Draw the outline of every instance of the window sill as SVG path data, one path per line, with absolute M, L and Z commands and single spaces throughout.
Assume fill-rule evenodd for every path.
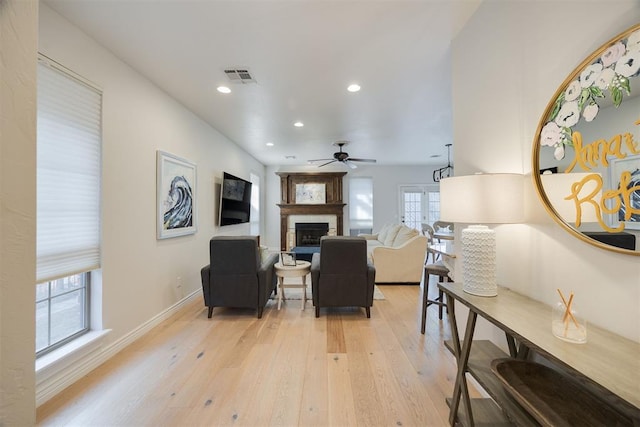
M 41 357 L 36 359 L 35 365 L 36 377 L 36 385 L 43 382 L 81 360 L 102 347 L 104 339 L 112 330 L 108 329 L 107 330 L 91 331 L 81 336 L 69 343 Z

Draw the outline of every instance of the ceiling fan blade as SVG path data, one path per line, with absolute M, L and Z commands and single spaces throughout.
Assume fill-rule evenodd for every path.
M 308 163 L 318 162 L 322 161 L 326 161 L 335 160 L 333 159 L 327 158 L 325 159 L 317 159 L 307 160 Z
M 357 167 L 357 165 L 356 165 L 350 161 L 351 159 L 347 160 L 344 161 L 344 162 L 348 167 L 352 169 L 356 169 Z
M 332 160 L 326 163 L 320 165 L 317 167 L 322 167 L 334 162 L 338 161 L 334 159 L 335 160 Z
M 352 161 L 363 162 L 376 163 L 377 161 L 378 160 L 372 159 L 368 159 L 354 158 L 350 158 L 347 160 Z

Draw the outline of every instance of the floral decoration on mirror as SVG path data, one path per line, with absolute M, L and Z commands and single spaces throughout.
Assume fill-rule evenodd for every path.
M 540 136 L 540 145 L 554 148 L 554 157 L 558 160 L 562 160 L 565 155 L 565 146 L 573 146 L 573 128 L 582 118 L 587 122 L 594 121 L 600 109 L 600 103 L 605 97 L 608 90 L 612 104 L 616 107 L 621 105 L 624 95 L 631 96 L 630 78 L 640 75 L 640 29 L 630 34 L 628 38 L 620 40 L 608 47 L 597 60 L 583 69 L 577 78 L 569 83 L 566 89 L 557 98 L 542 130 Z

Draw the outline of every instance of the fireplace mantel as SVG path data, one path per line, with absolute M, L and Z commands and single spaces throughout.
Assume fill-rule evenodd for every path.
M 280 176 L 281 184 L 281 200 L 279 204 L 281 220 L 281 250 L 285 251 L 288 249 L 286 235 L 288 227 L 288 217 L 291 215 L 336 215 L 337 219 L 337 235 L 343 235 L 343 212 L 346 205 L 342 199 L 343 195 L 342 188 L 343 190 L 342 180 L 346 172 L 317 173 L 307 172 L 277 172 L 276 174 Z M 296 184 L 324 184 L 326 203 L 320 204 L 316 204 L 296 203 Z

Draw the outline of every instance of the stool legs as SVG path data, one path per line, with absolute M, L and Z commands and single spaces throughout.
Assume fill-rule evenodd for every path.
M 426 275 L 425 280 L 423 292 L 422 309 L 421 329 L 421 333 L 425 335 L 425 328 L 427 313 L 428 301 L 427 296 L 428 298 L 428 293 L 429 277 L 427 276 Z
M 439 319 L 442 320 L 443 316 L 443 308 L 447 307 L 443 300 L 443 291 L 439 289 L 438 292 L 438 297 L 434 300 L 429 300 L 428 298 L 430 275 L 425 272 L 424 287 L 423 291 L 422 306 L 421 333 L 425 334 L 426 327 L 427 309 L 431 304 L 437 304 L 438 306 Z M 448 276 L 438 276 L 440 282 L 444 282 L 448 281 Z

